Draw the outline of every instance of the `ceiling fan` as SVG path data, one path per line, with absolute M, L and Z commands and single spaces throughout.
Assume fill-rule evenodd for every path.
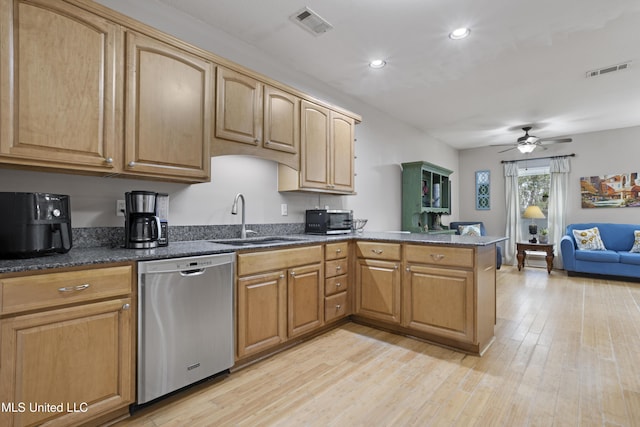
M 505 150 L 499 151 L 499 153 L 505 152 L 517 148 L 520 152 L 524 154 L 532 152 L 539 146 L 557 143 L 565 143 L 572 142 L 572 138 L 541 138 L 529 134 L 529 131 L 533 128 L 530 126 L 526 126 L 521 129 L 526 132 L 524 135 L 518 138 L 516 144 L 500 144 L 503 145 L 513 145 L 512 147 Z

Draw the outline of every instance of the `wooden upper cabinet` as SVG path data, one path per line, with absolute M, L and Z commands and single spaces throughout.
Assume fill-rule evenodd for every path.
M 256 146 L 260 145 L 262 141 L 262 117 L 263 113 L 262 98 L 262 83 L 257 80 L 240 73 L 218 66 L 217 77 L 216 126 L 215 133 L 216 138 L 220 138 Z
M 117 172 L 121 158 L 115 147 L 120 143 L 122 94 L 119 90 L 122 78 L 123 30 L 116 24 L 76 7 L 60 1 L 42 0 L 4 1 L 0 10 L 0 94 L 0 155 L 5 163 L 89 171 Z
M 265 84 L 264 89 L 264 148 L 281 151 L 294 154 L 299 152 L 300 138 L 300 99 L 297 97 L 288 93 L 269 86 Z
M 192 182 L 209 180 L 210 170 L 209 145 L 211 134 L 213 64 L 197 56 L 150 37 L 130 31 L 127 35 L 127 60 L 125 142 L 125 171 L 137 174 L 148 174 L 154 176 L 167 176 Z
M 331 136 L 330 141 L 331 153 L 331 182 L 333 189 L 348 192 L 354 192 L 354 143 L 355 139 L 354 134 L 354 130 L 355 124 L 353 119 L 337 112 L 331 110 L 330 121 L 330 128 Z
M 279 166 L 279 191 L 316 191 L 341 194 L 351 194 L 354 190 L 354 134 L 355 122 L 352 118 L 327 108 L 302 99 L 301 104 L 301 139 L 300 172 L 283 166 Z
M 329 151 L 330 115 L 330 110 L 315 104 L 303 100 L 301 110 L 302 117 L 301 128 L 302 133 L 301 138 L 302 147 L 301 158 L 300 183 L 302 187 L 309 188 L 330 189 Z

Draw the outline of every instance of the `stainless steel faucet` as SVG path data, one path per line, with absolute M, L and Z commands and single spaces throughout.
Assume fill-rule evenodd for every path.
M 245 216 L 245 199 L 243 193 L 238 193 L 235 197 L 234 202 L 232 206 L 231 214 L 237 215 L 238 207 L 238 200 L 241 199 L 242 201 L 242 212 L 241 217 L 242 223 L 241 234 L 241 238 L 247 238 L 247 232 L 251 233 L 255 233 L 254 231 L 246 229 Z

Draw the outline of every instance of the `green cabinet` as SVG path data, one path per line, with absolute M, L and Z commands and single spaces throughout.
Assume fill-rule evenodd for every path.
M 454 172 L 445 168 L 426 162 L 411 162 L 402 164 L 403 169 L 402 176 L 402 230 L 414 232 L 426 232 L 425 224 L 430 231 L 437 227 L 436 221 L 441 214 L 451 214 L 451 184 L 449 176 Z

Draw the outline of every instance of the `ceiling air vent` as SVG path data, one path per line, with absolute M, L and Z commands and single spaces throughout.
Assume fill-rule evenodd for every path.
M 588 71 L 586 74 L 587 78 L 591 77 L 595 77 L 613 72 L 624 70 L 629 68 L 631 64 L 631 61 L 626 62 L 615 65 L 595 70 Z
M 291 20 L 315 36 L 318 36 L 332 29 L 332 25 L 310 9 L 305 7 L 289 17 Z

